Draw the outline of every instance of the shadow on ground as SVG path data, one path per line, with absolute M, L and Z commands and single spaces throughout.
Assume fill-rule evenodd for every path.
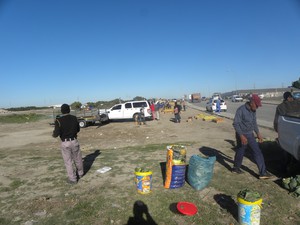
M 84 174 L 86 174 L 90 169 L 93 164 L 93 163 L 97 157 L 101 154 L 101 151 L 99 150 L 95 150 L 94 153 L 92 153 L 88 155 L 87 155 L 83 158 Z
M 229 213 L 238 221 L 238 206 L 232 197 L 228 195 L 222 194 L 218 194 L 214 195 L 214 200 L 219 204 L 221 208 L 225 210 Z

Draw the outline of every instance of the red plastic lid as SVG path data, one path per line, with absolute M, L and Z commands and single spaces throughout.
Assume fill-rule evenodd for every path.
M 177 208 L 179 212 L 185 215 L 192 215 L 196 214 L 198 210 L 196 206 L 192 203 L 188 202 L 178 202 L 177 204 Z

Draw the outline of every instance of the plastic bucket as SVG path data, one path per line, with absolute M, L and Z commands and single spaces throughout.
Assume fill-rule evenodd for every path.
M 250 202 L 246 201 L 243 199 L 238 197 L 238 211 L 239 223 L 242 225 L 259 225 L 260 223 L 260 219 L 262 199 L 260 199 L 254 202 Z
M 138 193 L 143 194 L 147 194 L 151 192 L 152 186 L 152 171 L 148 171 L 150 172 L 135 172 L 135 181 Z

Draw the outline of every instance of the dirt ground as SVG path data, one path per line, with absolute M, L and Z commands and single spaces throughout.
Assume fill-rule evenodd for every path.
M 190 108 L 181 113 L 182 120 L 179 124 L 172 121 L 174 115 L 170 113 L 160 113 L 160 120 L 151 121 L 147 121 L 145 125 L 137 125 L 134 121 L 120 122 L 112 122 L 99 126 L 90 126 L 81 130 L 78 136 L 84 158 L 96 150 L 113 149 L 119 149 L 129 146 L 142 146 L 150 144 L 160 144 L 189 143 L 187 151 L 187 158 L 195 154 L 199 154 L 199 148 L 209 149 L 213 149 L 217 150 L 228 157 L 232 163 L 234 153 L 235 137 L 232 125 L 232 120 L 224 118 L 221 122 L 204 121 L 200 116 L 211 116 L 211 114 Z M 59 189 L 55 188 L 49 188 L 49 184 L 40 181 L 50 179 L 54 179 L 49 177 L 49 168 L 54 168 L 55 171 L 65 171 L 61 160 L 51 165 L 43 164 L 47 160 L 42 158 L 53 157 L 53 151 L 58 157 L 60 145 L 60 140 L 51 136 L 54 127 L 49 124 L 53 122 L 51 110 L 37 113 L 49 114 L 49 118 L 38 122 L 21 124 L 0 124 L 0 187 L 9 187 L 16 178 L 21 180 L 24 179 L 28 182 L 27 189 L 22 192 L 14 193 L 19 199 L 24 200 L 28 199 L 38 203 L 30 205 L 37 205 L 48 200 L 38 198 L 38 196 L 52 196 L 59 195 Z M 90 173 L 83 177 L 85 183 L 77 184 L 90 189 L 93 187 L 98 187 L 99 183 L 94 182 L 95 174 Z M 270 140 L 274 140 L 277 135 L 272 129 L 260 128 L 262 135 Z M 256 165 L 251 160 L 245 159 L 243 164 L 257 173 Z M 5 199 L 9 192 L 2 192 L 2 203 L 7 203 L 14 204 Z M 39 182 L 39 188 L 30 187 L 30 182 Z M 160 158 L 165 158 L 166 152 L 164 148 L 160 154 Z M 215 171 L 225 168 L 224 166 L 216 164 Z M 248 178 L 254 182 L 258 178 L 253 174 Z M 1 213 L 8 213 L 6 207 L 3 207 Z M 128 173 L 132 173 L 133 165 L 128 168 Z M 18 221 L 21 219 L 14 215 L 14 221 Z M 114 179 L 125 179 L 121 176 Z M 36 165 L 31 163 L 36 159 Z M 39 215 L 45 213 L 38 211 Z
M 196 143 L 189 147 L 187 156 L 199 153 L 199 146 L 203 146 L 219 150 L 223 153 L 232 157 L 235 155 L 232 149 L 235 143 L 234 130 L 232 126 L 232 120 L 223 118 L 223 121 L 217 123 L 210 121 L 205 121 L 201 118 L 196 118 L 199 114 L 208 116 L 211 115 L 188 107 L 187 110 L 182 112 L 181 116 L 182 118 L 181 123 L 172 123 L 173 113 L 160 113 L 160 120 L 151 121 L 147 121 L 145 125 L 136 125 L 134 121 L 120 122 L 112 122 L 99 126 L 90 126 L 82 129 L 78 135 L 83 157 L 93 149 L 114 149 L 123 148 L 129 146 L 141 146 L 149 144 L 158 144 L 165 143 L 170 144 L 182 142 L 182 143 L 191 142 Z M 17 124 L 0 124 L 0 152 L 2 156 L 8 152 L 15 153 L 23 149 L 44 149 L 48 151 L 58 151 L 60 146 L 60 140 L 51 136 L 54 127 L 48 124 L 54 120 L 51 117 L 51 111 L 43 112 L 49 114 L 49 119 L 33 123 Z M 262 135 L 270 139 L 274 140 L 277 134 L 273 130 L 260 128 Z M 7 171 L 7 169 L 1 168 L 0 181 L 3 185 L 9 174 L 13 176 L 14 171 Z M 36 176 L 35 172 L 27 175 L 30 176 Z M 249 161 L 250 165 L 254 163 Z M 17 162 L 22 164 L 22 161 Z
M 83 152 L 88 149 L 92 148 L 105 149 L 152 144 L 183 142 L 194 142 L 198 144 L 209 146 L 219 149 L 223 149 L 229 143 L 223 140 L 230 140 L 230 148 L 235 139 L 232 124 L 232 120 L 216 116 L 216 118 L 222 118 L 222 121 L 217 123 L 209 120 L 205 121 L 200 116 L 211 116 L 211 114 L 190 108 L 180 114 L 182 118 L 181 123 L 173 123 L 174 114 L 170 113 L 160 113 L 160 120 L 151 121 L 147 121 L 145 125 L 136 125 L 134 121 L 112 122 L 107 124 L 91 126 L 86 128 L 82 128 L 78 136 L 81 146 Z M 49 119 L 33 123 L 17 124 L 0 124 L 0 140 L 1 142 L 0 149 L 15 149 L 30 145 L 30 147 L 44 145 L 48 148 L 58 148 L 61 140 L 52 138 L 51 135 L 54 127 L 48 124 L 53 120 L 51 117 L 51 111 L 42 112 L 49 114 Z M 278 136 L 272 129 L 260 128 L 262 135 L 268 139 L 274 139 Z

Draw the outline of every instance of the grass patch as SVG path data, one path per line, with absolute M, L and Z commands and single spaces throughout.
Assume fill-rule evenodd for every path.
M 245 187 L 259 191 L 263 197 L 263 205 L 261 217 L 261 224 L 298 224 L 300 216 L 298 210 L 299 203 L 277 184 L 271 181 L 262 181 L 255 178 L 250 174 L 234 175 L 220 163 L 216 160 L 213 178 L 208 186 L 200 191 L 196 191 L 186 182 L 183 187 L 176 189 L 164 189 L 163 184 L 163 176 L 161 163 L 166 161 L 166 144 L 160 144 L 114 149 L 103 149 L 99 155 L 93 157 L 94 150 L 90 150 L 90 155 L 83 163 L 89 163 L 87 173 L 77 185 L 69 186 L 65 181 L 65 171 L 63 165 L 57 166 L 57 158 L 52 157 L 47 158 L 48 167 L 47 172 L 48 177 L 40 178 L 43 188 L 36 184 L 36 189 L 32 191 L 32 181 L 25 182 L 18 180 L 12 182 L 7 194 L 11 196 L 11 202 L 0 207 L 1 212 L 8 211 L 13 215 L 0 218 L 0 224 L 10 224 L 10 219 L 18 216 L 23 219 L 19 224 L 32 220 L 40 224 L 72 224 L 89 225 L 104 224 L 125 225 L 134 215 L 135 206 L 137 201 L 141 201 L 147 205 L 148 212 L 155 222 L 160 225 L 171 225 L 204 224 L 208 225 L 237 223 L 237 203 L 236 196 L 239 191 Z M 144 195 L 138 194 L 134 182 L 134 170 L 135 166 L 144 166 L 150 168 L 153 172 L 152 193 Z M 175 205 L 180 201 L 186 201 L 193 202 L 198 208 L 198 213 L 194 216 L 184 216 L 178 213 Z M 99 174 L 95 171 L 104 166 L 109 166 L 113 169 L 103 174 Z M 21 186 L 23 191 L 22 196 L 13 194 L 13 190 Z M 36 216 L 37 212 L 46 211 L 46 216 Z M 190 142 L 182 145 L 191 146 Z M 23 197 L 28 196 L 25 202 Z M 50 191 L 45 191 L 46 187 Z M 42 196 L 47 194 L 47 198 Z M 38 159 L 39 155 L 33 160 Z
M 12 191 L 13 190 L 14 190 L 25 184 L 25 182 L 19 179 L 14 180 L 10 185 L 9 185 Z
M 30 114 L 14 114 L 10 115 L 0 116 L 0 123 L 22 123 L 31 122 L 35 122 L 39 120 L 47 118 L 45 115 L 43 115 L 32 113 L 28 113 Z

